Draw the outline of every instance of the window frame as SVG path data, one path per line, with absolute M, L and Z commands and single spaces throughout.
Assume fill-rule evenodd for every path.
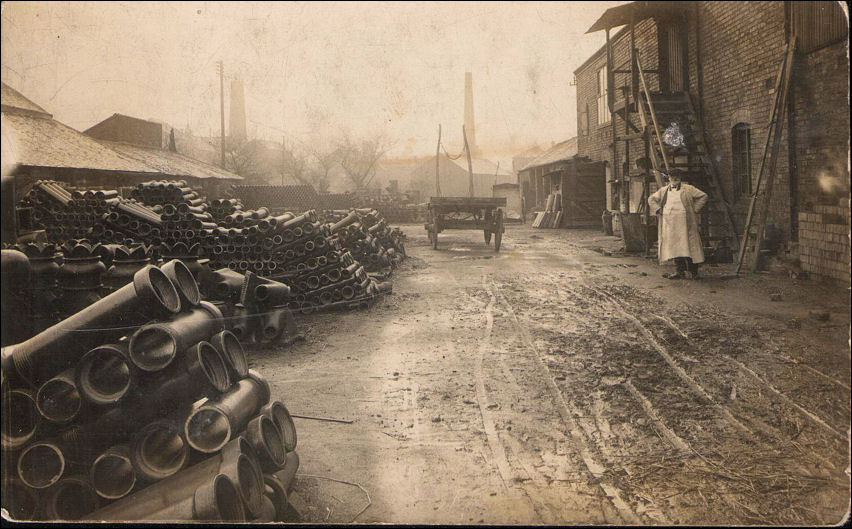
M 738 122 L 731 129 L 731 172 L 735 199 L 744 195 L 748 196 L 752 194 L 752 182 L 751 131 L 751 124 L 744 122 Z
M 609 123 L 611 120 L 611 116 L 608 105 L 607 97 L 609 88 L 608 85 L 608 75 L 607 66 L 603 65 L 597 72 L 597 125 L 601 125 Z

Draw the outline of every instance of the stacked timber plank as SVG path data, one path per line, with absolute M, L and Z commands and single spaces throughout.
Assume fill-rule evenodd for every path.
M 563 213 L 561 208 L 562 202 L 561 193 L 552 193 L 548 196 L 545 210 L 538 213 L 532 224 L 533 228 L 559 228 L 561 223 Z

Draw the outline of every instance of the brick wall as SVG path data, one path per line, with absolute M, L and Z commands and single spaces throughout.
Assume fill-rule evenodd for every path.
M 751 164 L 753 183 L 757 176 L 768 129 L 767 125 L 773 101 L 775 81 L 785 47 L 784 2 L 701 2 L 698 7 L 698 30 L 701 47 L 698 51 L 701 62 L 705 135 L 727 198 L 733 202 L 736 223 L 742 227 L 746 217 L 749 199 L 745 194 L 735 198 L 733 191 L 731 146 L 731 130 L 739 122 L 749 123 L 751 127 Z M 787 145 L 787 131 L 785 127 L 778 158 L 769 218 L 788 239 L 791 231 L 790 196 Z
M 839 199 L 848 198 L 850 181 L 848 166 L 848 150 L 850 134 L 850 126 L 848 100 L 849 62 L 845 43 L 842 42 L 799 57 L 795 65 L 795 84 L 793 93 L 795 104 L 795 132 L 798 202 L 802 211 L 812 211 L 813 206 L 818 204 L 837 205 Z
M 612 149 L 612 122 L 597 123 L 598 110 L 597 105 L 598 90 L 597 81 L 598 70 L 606 65 L 605 49 L 598 52 L 592 59 L 575 71 L 577 86 L 577 116 L 583 116 L 588 108 L 589 126 L 587 132 L 584 126 L 578 126 L 578 155 L 589 157 L 593 161 L 606 161 L 614 165 Z M 658 44 L 656 26 L 654 19 L 646 19 L 636 24 L 634 31 L 635 41 L 642 67 L 646 70 L 656 69 L 658 65 Z M 622 30 L 612 36 L 613 62 L 617 69 L 629 69 L 629 49 L 630 35 L 628 30 Z M 621 101 L 624 97 L 619 87 L 629 85 L 629 74 L 614 74 L 615 101 Z M 630 142 L 630 159 L 644 155 L 644 143 L 640 140 Z M 659 90 L 659 80 L 657 75 L 647 73 L 646 78 L 651 91 Z M 616 135 L 625 135 L 625 121 L 616 115 L 615 120 Z M 622 161 L 625 149 L 624 142 L 618 142 L 617 160 Z M 642 129 L 638 114 L 632 113 L 631 120 L 636 127 Z M 624 176 L 620 164 L 618 171 L 619 180 Z M 613 208 L 617 209 L 618 201 L 614 196 Z M 613 194 L 617 192 L 613 185 Z
M 848 198 L 845 206 L 817 205 L 813 206 L 811 211 L 798 213 L 799 231 L 799 253 L 802 269 L 814 275 L 836 279 L 846 282 L 850 282 L 850 251 L 849 226 L 850 212 Z
M 798 57 L 795 65 L 794 100 L 794 130 L 797 189 L 799 254 L 803 269 L 814 275 L 850 282 L 849 205 L 850 179 L 848 165 L 850 129 L 848 100 L 849 62 L 846 43 L 841 42 Z

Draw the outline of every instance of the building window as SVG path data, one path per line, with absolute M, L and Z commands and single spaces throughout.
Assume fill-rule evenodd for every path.
M 578 119 L 578 135 L 582 136 L 586 136 L 590 133 L 589 122 L 589 106 L 587 102 L 584 107 L 580 112 Z
M 611 117 L 607 101 L 608 86 L 607 71 L 606 65 L 598 71 L 597 78 L 597 85 L 598 89 L 597 96 L 597 123 L 600 124 L 608 123 L 610 121 Z
M 844 12 L 838 1 L 812 1 L 810 2 L 790 2 L 790 24 L 791 30 L 798 38 L 798 50 L 803 53 L 807 53 L 846 39 L 848 32 L 848 23 Z
M 748 123 L 739 123 L 732 128 L 732 175 L 734 187 L 734 196 L 738 197 L 744 194 L 751 194 L 752 190 L 751 165 L 751 146 L 750 129 Z

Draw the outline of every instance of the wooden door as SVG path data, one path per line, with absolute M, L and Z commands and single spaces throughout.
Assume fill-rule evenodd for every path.
M 606 179 L 606 171 L 602 162 L 579 162 L 566 171 L 565 185 L 562 191 L 563 195 L 563 227 L 595 227 L 600 226 L 602 213 L 607 208 L 606 199 L 607 186 Z
M 659 65 L 660 73 L 660 91 L 665 92 L 682 92 L 688 90 L 688 63 L 686 29 L 683 21 L 675 19 L 658 20 Z

